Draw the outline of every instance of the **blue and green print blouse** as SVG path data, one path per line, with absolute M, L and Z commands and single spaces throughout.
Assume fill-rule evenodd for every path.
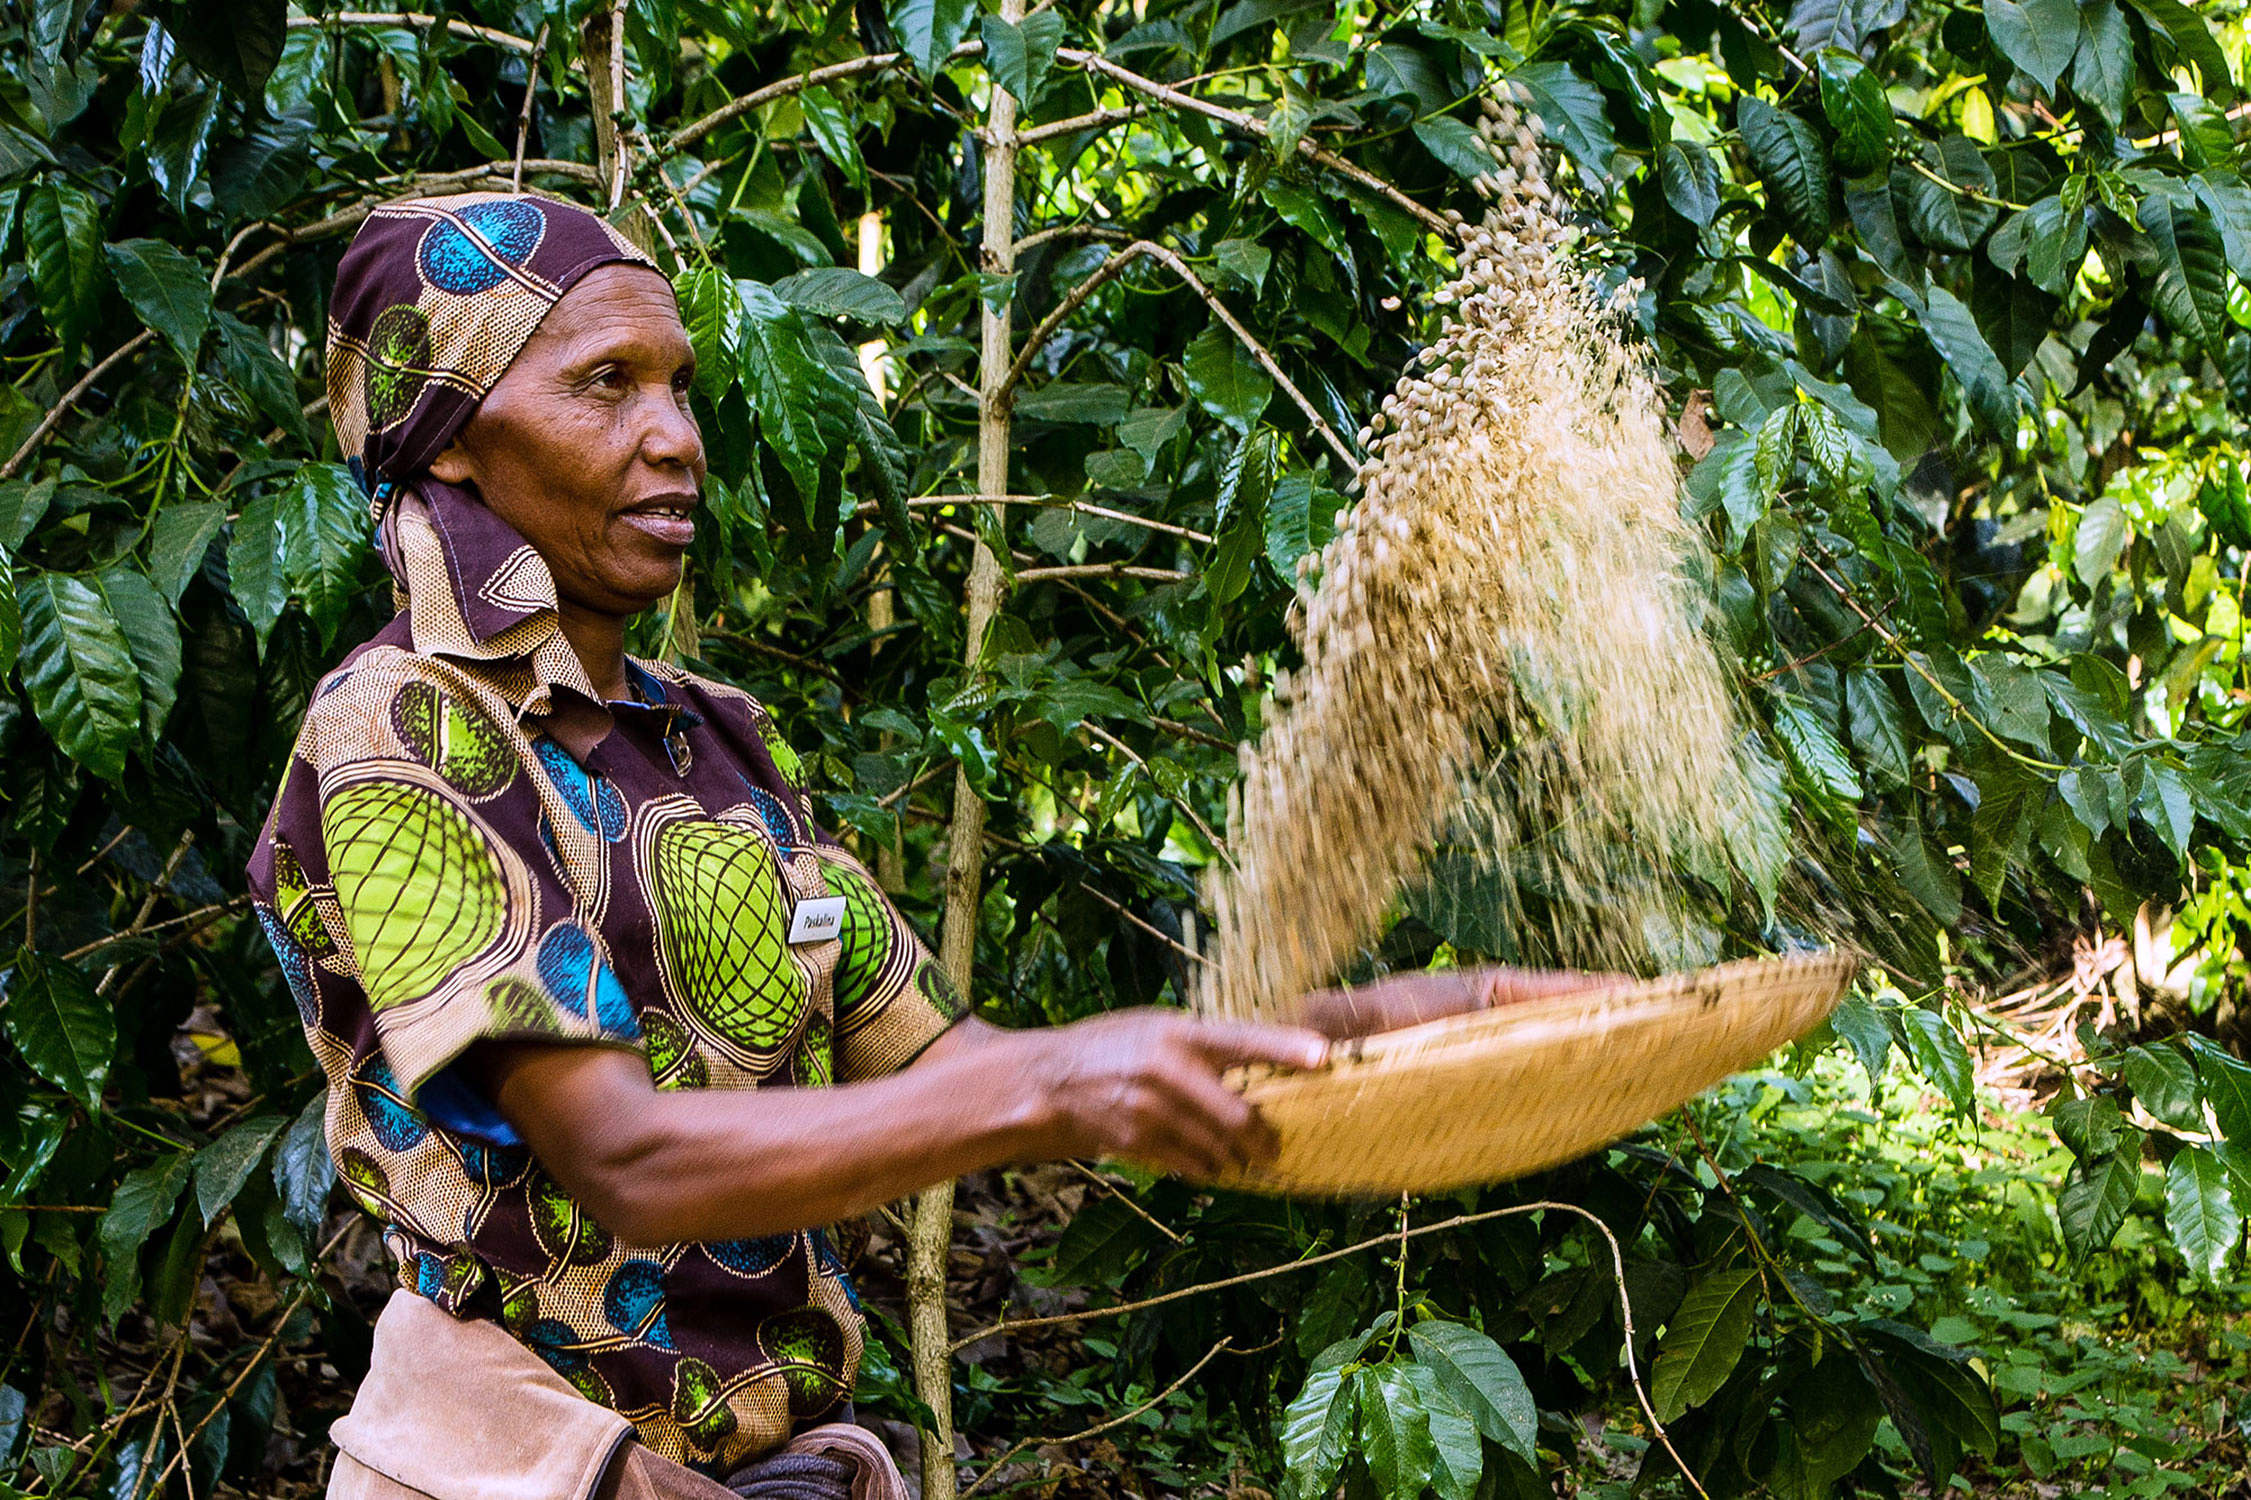
M 643 1056 L 659 1088 L 815 1087 L 897 1071 L 946 1028 L 960 1010 L 941 972 L 865 870 L 812 823 L 796 756 L 747 694 L 662 664 L 631 662 L 636 702 L 602 703 L 558 627 L 554 584 L 538 554 L 471 495 L 427 479 L 390 507 L 385 539 L 402 607 L 396 619 L 319 684 L 249 873 L 259 912 L 328 1080 L 327 1136 L 342 1182 L 384 1229 L 403 1284 L 457 1315 L 495 1318 L 586 1395 L 632 1421 L 639 1440 L 665 1457 L 723 1475 L 849 1399 L 863 1340 L 853 1292 L 819 1230 L 718 1243 L 630 1244 L 591 1218 L 449 1066 L 475 1041 L 502 1038 L 616 1047 Z M 847 902 L 838 938 L 790 945 L 795 903 L 831 895 Z

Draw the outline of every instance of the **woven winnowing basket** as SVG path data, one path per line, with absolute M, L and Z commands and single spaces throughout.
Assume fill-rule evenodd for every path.
M 1857 966 L 1847 955 L 1820 955 L 1744 962 L 1438 1020 L 1343 1046 L 1324 1069 L 1303 1073 L 1237 1073 L 1232 1079 L 1280 1134 L 1277 1160 L 1226 1180 L 1228 1186 L 1300 1195 L 1364 1195 L 1432 1192 L 1507 1180 L 1575 1159 L 1661 1116 L 1817 1025 L 1836 1006 Z

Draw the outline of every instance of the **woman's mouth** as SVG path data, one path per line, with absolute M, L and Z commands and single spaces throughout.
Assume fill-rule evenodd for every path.
M 697 503 L 693 496 L 664 496 L 637 504 L 620 513 L 626 522 L 664 545 L 684 549 L 693 542 L 696 532 L 693 512 Z

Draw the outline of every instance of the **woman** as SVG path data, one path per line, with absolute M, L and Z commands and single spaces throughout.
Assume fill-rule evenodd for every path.
M 393 204 L 373 213 L 340 264 L 328 340 L 330 407 L 344 451 L 371 492 L 400 613 L 320 684 L 251 865 L 251 888 L 330 1085 L 327 1134 L 341 1177 L 383 1231 L 401 1276 L 353 1414 L 338 1424 L 333 1495 L 585 1497 L 759 1493 L 898 1493 L 889 1458 L 846 1420 L 862 1339 L 851 1288 L 821 1228 L 985 1165 L 1071 1156 L 1121 1156 L 1164 1171 L 1206 1175 L 1272 1150 L 1271 1134 L 1219 1075 L 1234 1063 L 1317 1067 L 1328 1043 L 1316 1030 L 1212 1023 L 1152 1009 L 1015 1034 L 969 1018 L 941 972 L 863 869 L 814 825 L 797 759 L 760 705 L 740 691 L 622 652 L 626 619 L 674 591 L 694 528 L 705 455 L 688 403 L 694 358 L 666 278 L 591 212 L 541 198 L 474 194 Z M 1543 980 L 1494 972 L 1324 998 L 1313 1013 L 1338 1035 L 1496 1001 Z

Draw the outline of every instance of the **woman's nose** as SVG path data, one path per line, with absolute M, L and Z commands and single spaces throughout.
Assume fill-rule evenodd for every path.
M 661 396 L 647 403 L 650 416 L 642 440 L 642 452 L 652 462 L 663 466 L 680 465 L 700 474 L 704 467 L 704 451 L 699 428 L 682 400 L 668 386 Z

